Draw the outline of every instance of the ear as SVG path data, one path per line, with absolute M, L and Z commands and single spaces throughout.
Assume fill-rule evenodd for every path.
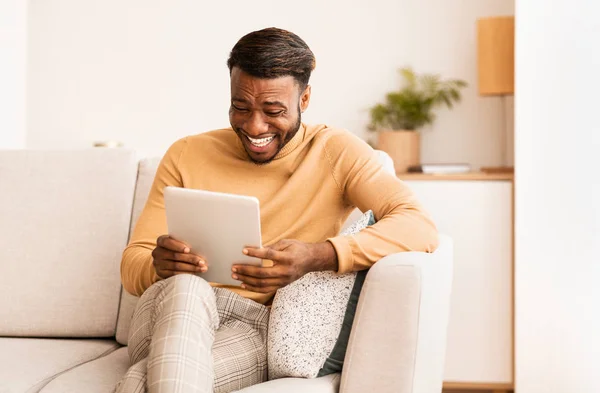
M 300 108 L 301 112 L 304 112 L 308 107 L 310 102 L 311 90 L 311 86 L 309 85 L 308 84 L 304 91 L 300 97 Z

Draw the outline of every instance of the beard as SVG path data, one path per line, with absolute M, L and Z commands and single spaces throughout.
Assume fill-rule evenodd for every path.
M 297 119 L 294 125 L 287 130 L 286 136 L 284 140 L 279 147 L 275 156 L 279 153 L 282 148 L 296 135 L 301 125 L 301 110 L 299 105 L 298 104 L 297 112 L 298 114 Z
M 245 145 L 243 145 L 246 152 L 248 156 L 252 162 L 258 165 L 264 165 L 268 164 L 274 160 L 283 148 L 297 133 L 300 128 L 301 124 L 301 109 L 299 104 L 297 110 L 298 115 L 296 121 L 293 125 L 286 130 L 284 139 L 282 141 L 280 132 L 276 137 L 280 142 L 277 150 L 273 156 L 267 160 L 263 161 L 258 161 L 254 160 L 250 154 L 246 149 Z M 240 130 L 236 128 L 235 130 L 240 138 L 246 138 Z

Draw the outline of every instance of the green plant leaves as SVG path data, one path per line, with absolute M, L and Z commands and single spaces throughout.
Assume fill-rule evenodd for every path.
M 468 85 L 465 81 L 456 79 L 444 81 L 436 74 L 428 74 L 418 75 L 410 68 L 403 68 L 399 70 L 405 82 L 398 91 L 388 93 L 384 103 L 379 103 L 370 108 L 371 122 L 369 126 L 369 130 L 377 130 L 383 128 L 388 128 L 400 130 L 415 130 L 435 121 L 434 109 L 442 105 L 452 108 L 455 103 L 460 101 L 461 97 L 460 90 Z

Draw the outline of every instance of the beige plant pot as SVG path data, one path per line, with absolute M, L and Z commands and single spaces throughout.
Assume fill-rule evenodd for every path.
M 379 132 L 378 137 L 378 149 L 382 150 L 389 154 L 393 161 L 397 173 L 406 172 L 410 166 L 420 165 L 420 135 L 417 131 L 395 130 L 384 130 Z

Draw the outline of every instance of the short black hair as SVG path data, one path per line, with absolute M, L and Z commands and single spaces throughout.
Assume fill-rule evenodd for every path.
M 293 33 L 282 29 L 271 27 L 249 33 L 240 39 L 231 50 L 227 63 L 230 73 L 235 66 L 243 71 L 257 78 L 271 79 L 286 76 L 293 76 L 303 92 L 308 84 L 310 76 L 316 65 L 315 56 L 306 43 L 300 37 Z

